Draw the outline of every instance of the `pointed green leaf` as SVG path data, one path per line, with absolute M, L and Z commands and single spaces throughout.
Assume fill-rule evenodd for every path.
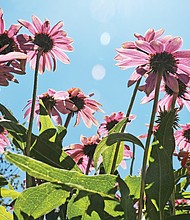
M 8 151 L 5 155 L 6 159 L 10 162 L 15 164 L 18 167 L 29 174 L 29 175 L 39 179 L 41 179 L 52 182 L 66 185 L 67 186 L 75 188 L 89 192 L 97 193 L 103 196 L 106 196 L 111 198 L 115 198 L 115 196 L 113 192 L 114 187 L 117 181 L 117 177 L 113 175 L 107 175 L 87 176 L 85 175 L 75 171 L 71 171 L 55 168 L 51 166 L 41 162 L 25 156 L 21 155 L 14 154 Z
M 18 198 L 15 203 L 14 208 L 14 213 L 17 217 L 20 220 L 25 220 L 24 216 L 30 216 L 34 218 L 34 219 L 38 218 L 43 215 L 48 213 L 54 209 L 54 208 L 58 207 L 66 202 L 66 199 L 69 197 L 71 189 L 70 187 L 56 184 L 49 183 L 45 183 L 38 186 L 29 188 L 23 191 Z
M 56 137 L 55 142 L 58 146 L 62 147 L 62 143 L 63 139 L 65 136 L 67 132 L 66 128 L 63 126 L 59 126 L 61 125 L 57 126 L 56 125 L 57 130 L 57 134 Z
M 12 134 L 13 139 L 13 143 L 18 147 L 23 150 L 25 148 L 25 144 L 27 135 L 25 134 L 27 134 L 27 130 L 24 126 L 19 124 L 19 123 L 4 119 L 2 120 L 0 120 L 0 125 L 4 127 L 9 133 L 11 136 Z
M 131 199 L 130 195 L 130 191 L 128 187 L 124 181 L 120 178 L 118 176 L 118 181 L 121 195 L 121 199 L 120 203 L 124 211 L 124 215 L 125 217 L 124 219 L 136 220 L 136 215 L 135 210 L 132 199 Z
M 106 143 L 107 145 L 111 145 L 119 141 L 127 141 L 135 144 L 138 145 L 144 149 L 144 145 L 142 143 L 138 138 L 133 135 L 129 133 L 112 133 L 114 134 L 110 134 L 107 139 Z
M 50 140 L 50 141 L 54 142 L 55 140 L 56 129 L 52 122 L 52 121 L 41 99 L 40 100 L 40 134 L 46 135 L 46 139 Z
M 13 215 L 9 212 L 7 212 L 5 207 L 1 206 L 0 207 L 0 219 L 3 220 L 13 220 Z
M 173 129 L 174 121 L 176 117 L 176 112 L 175 110 L 173 111 L 167 112 L 167 114 L 162 118 L 158 128 L 157 132 L 155 132 L 156 139 L 159 140 L 160 144 L 164 147 L 169 156 L 172 157 L 175 147 L 175 140 L 173 134 Z
M 0 104 L 0 111 L 2 114 L 5 120 L 6 119 L 7 119 L 17 123 L 18 121 L 17 120 L 13 115 L 4 105 Z
M 43 133 L 39 135 L 39 137 L 36 136 L 36 142 L 34 143 L 30 153 L 30 156 L 38 160 L 48 164 L 55 167 L 69 170 L 73 169 L 74 170 L 81 172 L 81 171 L 76 164 L 73 159 L 64 152 L 60 146 L 59 146 L 54 142 L 49 141 L 49 138 L 43 135 Z
M 98 163 L 99 156 L 102 155 L 106 173 L 110 174 L 112 167 L 113 159 L 114 157 L 117 144 L 117 143 L 110 145 L 107 144 L 107 140 L 110 134 L 120 132 L 125 123 L 127 122 L 127 118 L 124 118 L 123 120 L 118 123 L 109 131 L 109 135 L 101 140 L 97 146 L 94 155 L 94 159 L 95 167 L 97 167 Z M 123 158 L 123 153 L 124 147 L 122 143 L 120 146 L 115 169 L 116 170 Z
M 162 211 L 163 211 L 164 207 L 170 196 L 173 190 L 174 186 L 174 178 L 172 165 L 171 160 L 171 158 L 166 151 L 165 148 L 160 145 L 158 141 L 154 141 L 151 147 L 149 166 L 147 170 L 146 178 L 145 183 L 146 181 L 146 193 L 149 198 L 154 203 L 157 210 Z
M 4 177 L 0 175 L 0 187 L 4 186 L 8 184 L 8 182 Z
M 139 199 L 140 197 L 140 193 L 141 177 L 139 176 L 127 176 L 124 181 L 125 181 L 125 182 L 129 188 L 130 192 L 130 196 L 135 199 Z
M 119 203 L 119 201 L 111 200 L 107 198 L 104 198 L 97 194 L 88 193 L 83 191 L 80 191 L 80 192 L 72 196 L 72 197 L 68 204 L 68 209 L 67 211 L 68 219 L 72 219 L 77 218 L 83 220 L 92 219 L 96 220 L 100 219 L 123 219 L 123 211 Z
M 20 194 L 20 192 L 18 192 L 12 189 L 2 188 L 0 188 L 0 193 L 1 197 L 6 198 L 10 197 L 11 199 L 12 197 L 12 200 L 16 199 Z

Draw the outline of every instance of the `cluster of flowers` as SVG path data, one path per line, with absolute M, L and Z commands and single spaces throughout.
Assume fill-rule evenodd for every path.
M 160 75 L 161 79 L 160 93 L 165 93 L 163 98 L 159 100 L 157 109 L 166 110 L 168 111 L 177 104 L 179 112 L 185 104 L 190 111 L 190 50 L 179 51 L 178 49 L 182 46 L 182 39 L 179 37 L 167 36 L 161 37 L 164 31 L 161 29 L 157 31 L 150 29 L 143 36 L 139 34 L 134 34 L 137 39 L 135 42 L 127 42 L 123 43 L 121 48 L 117 49 L 117 54 L 115 58 L 119 67 L 125 69 L 135 67 L 135 71 L 131 76 L 128 82 L 128 87 L 145 77 L 145 84 L 139 86 L 139 90 L 145 92 L 146 96 L 142 99 L 142 103 L 146 103 L 154 99 L 157 81 Z M 46 70 L 56 70 L 56 58 L 66 64 L 71 63 L 65 52 L 73 51 L 72 45 L 73 40 L 67 36 L 66 32 L 62 30 L 63 22 L 59 22 L 51 28 L 49 20 L 41 21 L 37 16 L 32 16 L 32 23 L 22 20 L 18 20 L 19 24 L 13 25 L 6 31 L 2 11 L 0 8 L 0 86 L 7 86 L 9 81 L 18 82 L 12 73 L 21 74 L 25 74 L 25 63 L 30 62 L 31 69 L 35 69 L 37 56 L 40 52 L 39 65 L 38 72 L 42 73 Z M 89 129 L 93 124 L 98 126 L 98 123 L 94 116 L 95 111 L 102 111 L 99 103 L 91 99 L 91 95 L 87 96 L 79 88 L 73 88 L 67 91 L 57 91 L 50 89 L 45 93 L 37 97 L 35 107 L 35 114 L 38 118 L 40 110 L 39 103 L 41 98 L 50 115 L 56 124 L 62 124 L 62 119 L 60 113 L 72 116 L 76 113 L 76 121 L 75 126 L 79 124 L 81 117 L 86 125 Z M 97 130 L 97 134 L 88 138 L 81 135 L 81 144 L 73 144 L 66 148 L 65 150 L 76 162 L 84 172 L 91 169 L 87 167 L 96 147 L 102 138 L 106 136 L 111 128 L 125 117 L 122 112 L 117 112 L 105 117 L 103 122 Z M 180 151 L 177 155 L 182 162 L 182 166 L 187 167 L 190 160 L 189 151 L 190 153 L 190 124 L 181 125 L 181 131 L 175 131 L 176 144 Z M 7 136 L 7 132 L 4 128 L 0 127 L 0 148 L 2 152 L 9 143 Z M 29 99 L 24 117 L 30 117 L 31 107 L 31 101 Z M 28 29 L 32 35 L 22 34 L 17 34 L 22 26 Z M 124 158 L 128 158 L 132 157 L 132 153 L 127 145 L 124 152 Z M 134 119 L 134 116 L 130 116 L 130 120 Z M 90 165 L 93 166 L 93 161 Z M 188 154 L 182 153 L 187 152 Z
M 141 101 L 141 103 L 146 103 L 155 99 L 155 91 L 158 78 L 161 74 L 160 94 L 166 93 L 158 102 L 157 111 L 168 111 L 173 108 L 177 107 L 177 111 L 180 111 L 185 105 L 190 112 L 190 50 L 178 51 L 182 45 L 182 39 L 179 37 L 174 37 L 170 35 L 162 37 L 164 30 L 162 29 L 156 31 L 153 29 L 149 29 L 144 36 L 137 34 L 133 35 L 138 39 L 134 42 L 127 42 L 123 43 L 121 48 L 117 49 L 117 54 L 115 58 L 119 67 L 124 70 L 132 67 L 136 67 L 128 82 L 128 86 L 132 85 L 136 82 L 141 80 L 144 75 L 145 80 L 145 84 L 138 87 L 139 91 L 144 91 L 146 95 Z M 174 135 L 176 142 L 176 146 L 178 147 L 179 153 L 175 153 L 182 162 L 182 167 L 189 167 L 190 137 L 190 122 L 185 125 L 180 125 L 181 129 L 175 132 Z

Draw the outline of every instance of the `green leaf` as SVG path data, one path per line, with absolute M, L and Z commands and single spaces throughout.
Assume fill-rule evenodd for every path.
M 42 100 L 40 98 L 40 134 L 42 134 L 46 136 L 46 139 L 52 141 L 50 142 L 54 142 L 55 140 L 56 134 L 55 136 L 56 132 L 56 129 L 52 122 L 52 121 L 47 111 L 47 110 L 44 105 Z
M 0 219 L 3 220 L 13 220 L 13 215 L 11 213 L 7 212 L 5 207 L 1 206 L 0 207 Z
M 89 193 L 82 191 L 81 191 L 74 195 L 73 195 L 71 199 L 68 204 L 67 215 L 68 215 L 68 219 L 79 219 L 83 220 L 90 219 L 94 220 L 103 219 L 123 219 L 123 215 L 124 213 L 119 203 L 119 201 L 111 200 L 107 198 L 104 198 L 97 194 Z
M 57 132 L 55 142 L 58 146 L 62 147 L 62 141 L 65 136 L 67 132 L 66 128 L 64 126 L 58 125 L 60 126 L 56 126 L 57 130 Z
M 20 194 L 20 192 L 18 192 L 12 189 L 2 188 L 0 188 L 0 193 L 1 197 L 6 198 L 10 197 L 11 199 L 12 197 L 12 200 L 16 199 Z
M 174 171 L 174 175 L 175 183 L 176 183 L 182 178 L 186 177 L 187 173 L 187 169 L 183 168 L 179 168 L 178 170 Z
M 125 181 L 125 182 L 129 188 L 130 192 L 130 194 L 129 194 L 132 198 L 137 199 L 141 198 L 140 197 L 140 191 L 141 177 L 139 176 L 127 176 L 124 181 Z
M 4 186 L 8 184 L 8 182 L 4 177 L 0 175 L 0 187 Z
M 167 114 L 162 118 L 158 129 L 157 132 L 155 132 L 156 139 L 159 140 L 160 144 L 164 147 L 169 156 L 172 157 L 175 147 L 175 141 L 173 133 L 173 127 L 174 121 L 176 117 L 176 112 L 175 110 L 173 111 L 167 112 Z
M 111 173 L 112 166 L 116 149 L 117 144 L 112 144 L 114 145 L 109 146 L 109 148 L 102 153 L 103 161 L 104 168 L 106 173 L 109 174 Z M 118 155 L 116 163 L 116 165 L 115 169 L 117 169 L 117 168 L 120 164 L 123 159 L 124 149 L 124 143 L 120 143 Z
M 128 187 L 124 181 L 120 178 L 118 176 L 118 180 L 121 196 L 121 201 L 120 203 L 124 211 L 124 215 L 125 217 L 124 219 L 136 220 L 136 215 L 135 210 L 132 199 L 131 199 L 130 195 L 130 191 Z
M 110 145 L 107 144 L 107 140 L 110 134 L 111 135 L 113 133 L 117 133 L 121 131 L 122 128 L 127 121 L 127 118 L 124 118 L 123 120 L 118 123 L 109 131 L 109 135 L 101 140 L 97 146 L 94 155 L 94 160 L 95 166 L 96 168 L 98 164 L 98 160 L 101 154 L 103 158 L 103 162 L 106 173 L 110 173 L 112 168 L 113 160 L 115 154 L 117 143 Z M 124 145 L 122 144 L 120 144 L 120 146 L 115 169 L 115 171 L 123 159 L 123 155 Z
M 110 134 L 107 139 L 106 144 L 109 146 L 119 141 L 126 141 L 131 142 L 137 145 L 138 145 L 144 149 L 144 145 L 142 143 L 138 138 L 133 135 L 129 133 L 112 133 L 114 134 Z
M 17 123 L 18 121 L 17 120 L 13 115 L 4 105 L 0 104 L 0 111 L 2 114 L 5 120 L 6 119 L 7 119 Z
M 39 179 L 41 179 L 55 183 L 63 184 L 67 186 L 72 187 L 77 189 L 100 194 L 101 196 L 105 196 L 111 198 L 115 198 L 115 195 L 113 191 L 115 185 L 117 181 L 117 177 L 113 175 L 105 175 L 91 176 L 87 176 L 78 172 L 74 171 L 71 171 L 55 168 L 51 166 L 41 162 L 25 156 L 21 155 L 14 154 L 8 151 L 5 155 L 6 159 L 10 162 L 13 163 L 22 170 L 28 173 L 29 175 Z
M 71 188 L 70 187 L 56 184 L 49 183 L 45 183 L 38 186 L 29 188 L 23 191 L 16 201 L 14 207 L 14 213 L 19 220 L 25 220 L 27 215 L 27 217 L 33 217 L 34 219 L 38 218 L 43 215 L 48 213 L 54 209 L 54 208 L 58 207 L 66 202 L 66 199 L 69 197 Z
M 12 121 L 4 119 L 2 120 L 0 120 L 0 125 L 4 127 L 9 133 L 13 138 L 13 142 L 16 146 L 17 147 L 23 150 L 24 150 L 26 142 L 27 134 L 27 130 L 24 126 L 19 124 L 19 123 Z
M 184 214 L 180 215 L 173 216 L 166 218 L 166 220 L 189 220 L 190 218 L 190 214 Z
M 154 204 L 157 210 L 161 211 L 162 212 L 166 203 L 169 199 L 174 187 L 174 178 L 172 165 L 171 160 L 171 158 L 166 151 L 165 148 L 160 145 L 158 141 L 154 141 L 151 147 L 149 166 L 147 170 L 146 178 L 145 183 L 146 181 L 146 193 L 149 198 Z
M 39 135 L 39 137 L 36 136 L 36 142 L 34 143 L 30 153 L 30 156 L 38 160 L 48 164 L 55 167 L 69 170 L 73 169 L 74 170 L 81 172 L 80 170 L 72 158 L 65 153 L 60 146 L 59 146 L 55 143 L 48 140 L 48 137 L 44 136 L 43 133 Z

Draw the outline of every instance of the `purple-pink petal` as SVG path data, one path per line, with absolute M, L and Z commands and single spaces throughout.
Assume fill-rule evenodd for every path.
M 27 28 L 31 33 L 35 35 L 37 33 L 33 26 L 30 22 L 20 19 L 19 18 L 18 22 Z
M 174 38 L 167 42 L 169 43 L 166 44 L 165 51 L 167 51 L 168 53 L 172 53 L 179 49 L 182 45 L 182 39 L 180 37 L 176 37 Z

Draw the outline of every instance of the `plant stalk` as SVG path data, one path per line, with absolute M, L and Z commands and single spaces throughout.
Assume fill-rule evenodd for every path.
M 31 141 L 32 133 L 33 122 L 34 118 L 34 114 L 36 98 L 37 89 L 38 77 L 39 62 L 41 54 L 42 54 L 42 50 L 39 49 L 37 53 L 36 62 L 34 78 L 33 91 L 32 101 L 30 117 L 29 122 L 28 130 L 27 135 L 26 146 L 24 154 L 27 156 L 30 156 Z M 26 175 L 26 186 L 27 188 L 33 185 L 33 182 L 32 177 L 27 174 Z
M 137 82 L 133 92 L 133 94 L 131 98 L 127 113 L 126 114 L 126 118 L 129 118 L 131 112 L 135 99 L 137 92 L 141 79 L 140 78 Z M 115 152 L 113 161 L 112 165 L 111 174 L 114 174 L 115 169 L 117 161 L 118 154 L 120 145 L 121 142 L 119 140 L 117 143 Z M 125 123 L 122 128 L 121 131 L 122 134 L 125 130 L 126 126 L 127 123 Z
M 149 128 L 148 131 L 148 135 L 146 141 L 144 152 L 143 162 L 141 176 L 141 181 L 140 196 L 139 203 L 138 216 L 138 220 L 141 220 L 142 218 L 142 211 L 144 204 L 144 194 L 145 186 L 146 168 L 147 164 L 148 154 L 152 132 L 154 124 L 157 107 L 159 95 L 160 86 L 163 73 L 163 70 L 160 70 L 158 73 L 157 82 L 156 86 L 155 91 L 154 101 L 152 111 Z

